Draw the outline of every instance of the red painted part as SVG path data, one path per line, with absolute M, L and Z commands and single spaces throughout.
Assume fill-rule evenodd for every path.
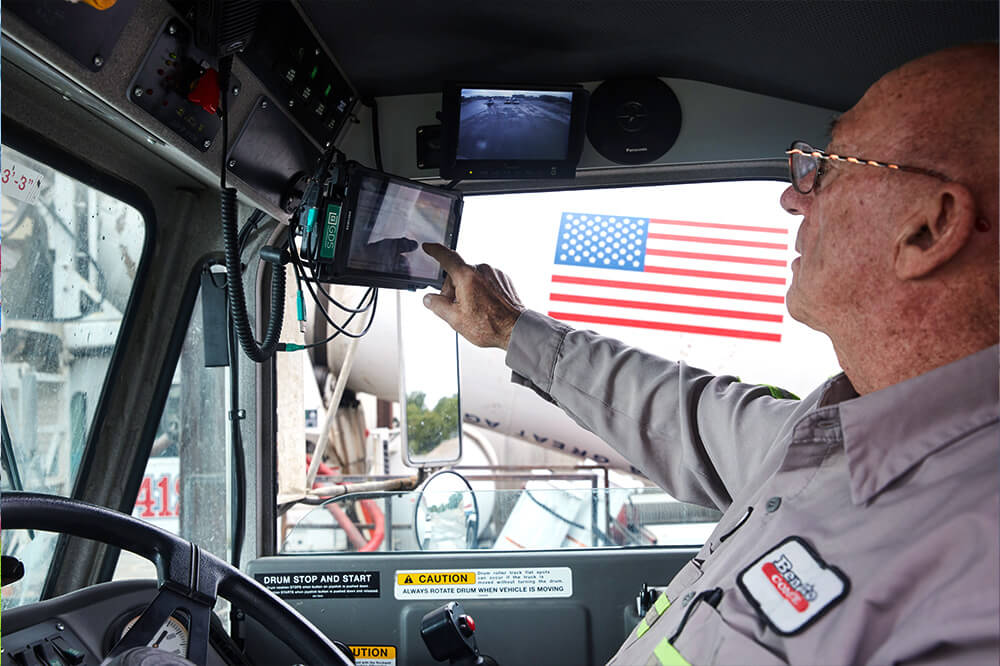
M 370 538 L 366 539 L 354 524 L 344 510 L 334 503 L 326 504 L 327 509 L 345 532 L 349 540 L 358 552 L 370 552 L 377 551 L 384 539 L 385 531 L 385 521 L 384 514 L 374 500 L 360 500 L 359 505 L 366 522 L 373 522 L 373 528 L 370 532 Z M 332 476 L 336 474 L 336 470 L 321 462 L 317 469 L 317 475 Z M 307 456 L 307 465 L 311 464 L 311 456 Z M 317 481 L 313 487 L 320 486 Z
M 359 504 L 368 521 L 372 522 L 374 526 L 370 533 L 370 537 L 367 544 L 359 549 L 360 552 L 370 552 L 377 551 L 383 542 L 385 534 L 385 518 L 383 513 L 374 500 L 361 500 Z
M 581 323 L 595 323 L 636 328 L 703 334 L 734 338 L 781 342 L 781 333 L 773 333 L 688 325 L 610 317 L 561 312 L 549 311 L 548 316 L 563 321 L 569 321 Z
M 317 475 L 328 476 L 333 476 L 337 474 L 337 471 L 333 468 L 326 464 L 322 462 L 318 464 Z M 311 456 L 307 455 L 306 460 L 307 468 L 311 463 Z M 313 487 L 317 487 L 320 484 L 314 483 Z
M 368 545 L 368 541 L 364 537 L 343 508 L 332 502 L 325 505 L 327 509 L 345 532 L 350 542 L 357 551 L 363 550 Z
M 220 100 L 220 88 L 218 78 L 218 74 L 214 68 L 208 68 L 205 72 L 198 80 L 193 88 L 188 95 L 188 100 L 200 106 L 207 112 L 212 115 L 216 114 Z

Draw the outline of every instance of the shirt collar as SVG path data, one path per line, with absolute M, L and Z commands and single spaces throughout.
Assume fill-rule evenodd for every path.
M 830 381 L 821 404 L 839 403 L 839 415 L 850 479 L 852 501 L 857 505 L 866 502 L 904 473 L 933 453 L 970 432 L 998 419 L 1000 356 L 996 345 L 885 389 L 858 397 L 844 375 Z

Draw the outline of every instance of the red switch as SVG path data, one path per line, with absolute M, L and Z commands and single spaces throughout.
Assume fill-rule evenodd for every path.
M 188 100 L 201 106 L 204 110 L 213 115 L 217 113 L 220 99 L 220 89 L 217 71 L 213 68 L 208 68 L 202 76 L 197 81 L 188 95 Z
M 475 630 L 475 621 L 470 615 L 462 615 L 458 617 L 458 624 L 463 634 L 467 637 L 472 635 Z

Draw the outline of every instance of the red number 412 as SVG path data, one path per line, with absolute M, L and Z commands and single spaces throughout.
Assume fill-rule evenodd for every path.
M 164 474 L 155 479 L 155 484 L 152 476 L 144 476 L 136 501 L 135 508 L 143 510 L 138 515 L 143 518 L 164 517 L 173 517 L 179 515 L 179 479 L 175 480 L 171 489 L 170 475 Z

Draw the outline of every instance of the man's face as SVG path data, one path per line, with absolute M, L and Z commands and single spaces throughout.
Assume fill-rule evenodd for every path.
M 875 306 L 892 276 L 892 221 L 899 212 L 899 194 L 892 186 L 899 185 L 880 169 L 824 160 L 820 166 L 822 174 L 817 188 L 804 196 L 790 187 L 783 193 L 780 203 L 789 213 L 804 216 L 794 244 L 799 256 L 792 263 L 793 278 L 785 300 L 791 317 L 828 334 L 866 320 L 858 314 Z M 891 146 L 886 144 L 885 112 L 868 97 L 879 91 L 873 88 L 858 104 L 837 121 L 827 152 L 847 156 L 861 156 L 873 159 L 892 160 Z

